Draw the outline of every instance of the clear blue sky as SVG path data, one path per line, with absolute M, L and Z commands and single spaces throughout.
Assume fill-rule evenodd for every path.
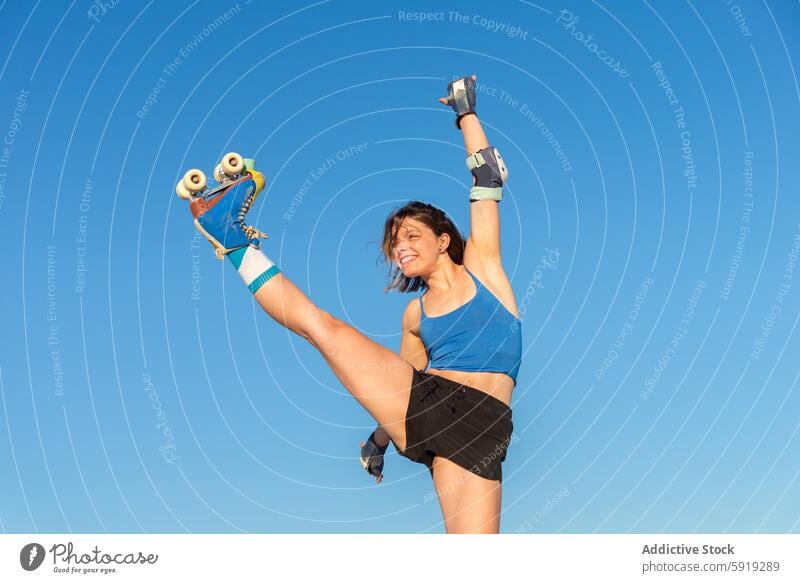
M 686 2 L 440 2 L 359 3 L 81 2 L 0 3 L 0 240 L 4 249 L 0 365 L 0 529 L 9 532 L 444 532 L 428 471 L 390 451 L 384 483 L 376 487 L 357 462 L 358 445 L 375 425 L 312 349 L 261 314 L 236 274 L 194 230 L 185 204 L 173 195 L 174 183 L 191 166 L 210 171 L 223 153 L 234 150 L 256 158 L 269 184 L 250 221 L 270 234 L 265 251 L 316 303 L 392 349 L 399 349 L 400 316 L 409 296 L 382 292 L 387 269 L 377 258 L 383 218 L 413 197 L 439 205 L 467 231 L 469 177 L 451 112 L 435 102 L 453 75 L 478 73 L 479 111 L 512 172 L 502 204 L 503 259 L 522 313 L 525 356 L 513 398 L 515 434 L 505 467 L 503 532 L 787 532 L 800 530 L 798 339 L 800 212 L 797 157 L 800 128 L 798 2 Z

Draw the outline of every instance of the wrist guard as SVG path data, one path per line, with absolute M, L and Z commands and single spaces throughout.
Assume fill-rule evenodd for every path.
M 389 445 L 383 447 L 377 446 L 374 440 L 374 431 L 361 449 L 360 456 L 360 461 L 365 470 L 371 475 L 376 476 L 381 476 L 384 464 L 383 457 Z
M 470 77 L 463 77 L 448 83 L 448 103 L 453 109 L 457 115 L 455 123 L 456 127 L 460 129 L 460 120 L 466 115 L 471 114 L 475 114 L 475 108 L 476 100 L 474 88 L 475 88 L 475 81 Z
M 508 172 L 502 157 L 497 149 L 490 146 L 467 157 L 466 163 L 476 181 L 470 192 L 470 201 L 485 200 L 495 200 L 499 202 L 502 198 L 502 187 L 508 176 Z

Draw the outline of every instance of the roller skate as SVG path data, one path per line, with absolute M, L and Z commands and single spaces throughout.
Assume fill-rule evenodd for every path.
M 267 238 L 266 234 L 251 226 L 244 224 L 244 220 L 253 203 L 265 186 L 265 176 L 254 169 L 255 163 L 253 159 L 245 159 L 234 151 L 224 157 L 214 170 L 213 176 L 217 184 L 213 186 L 208 186 L 206 176 L 200 169 L 190 169 L 176 186 L 176 194 L 182 199 L 190 201 L 190 207 L 196 228 L 210 241 L 215 248 L 216 256 L 220 259 L 232 251 L 251 245 L 256 247 L 260 245 L 259 237 Z

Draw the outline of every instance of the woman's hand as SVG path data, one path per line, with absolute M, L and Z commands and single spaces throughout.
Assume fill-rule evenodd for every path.
M 382 480 L 382 467 L 383 469 L 382 455 L 380 464 L 376 463 L 375 458 L 368 458 L 365 464 L 365 459 L 363 455 L 364 448 L 366 444 L 365 442 L 360 442 L 359 446 L 360 445 L 362 453 L 361 461 L 362 465 L 369 474 L 375 476 L 376 484 L 380 484 Z
M 443 97 L 438 99 L 439 102 L 445 105 L 451 106 L 449 105 L 451 105 L 448 97 Z M 477 79 L 476 75 L 472 75 L 470 78 L 474 81 L 478 80 Z
M 375 431 L 369 437 L 367 441 L 360 443 L 360 461 L 363 467 L 368 473 L 376 478 L 376 484 L 380 484 L 382 480 L 382 472 L 384 464 L 384 454 L 388 446 L 388 442 L 385 446 L 379 446 L 375 441 Z
M 470 114 L 476 114 L 475 109 L 476 99 L 475 94 L 476 74 L 469 77 L 462 77 L 455 80 L 448 84 L 448 96 L 440 98 L 438 101 L 443 104 L 452 107 L 457 116 L 456 121 L 456 125 L 460 130 L 461 126 L 461 119 Z

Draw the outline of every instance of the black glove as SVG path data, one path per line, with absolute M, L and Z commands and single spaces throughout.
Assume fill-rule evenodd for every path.
M 365 470 L 370 474 L 378 478 L 382 477 L 382 472 L 384 464 L 383 457 L 389 445 L 381 447 L 376 444 L 374 440 L 374 431 L 369 437 L 367 441 L 361 448 L 360 457 L 360 461 Z
M 448 92 L 448 103 L 456 113 L 456 127 L 460 129 L 460 120 L 466 115 L 471 114 L 475 114 L 476 97 L 475 96 L 475 85 L 476 81 L 471 77 L 462 77 L 449 83 L 447 90 Z

